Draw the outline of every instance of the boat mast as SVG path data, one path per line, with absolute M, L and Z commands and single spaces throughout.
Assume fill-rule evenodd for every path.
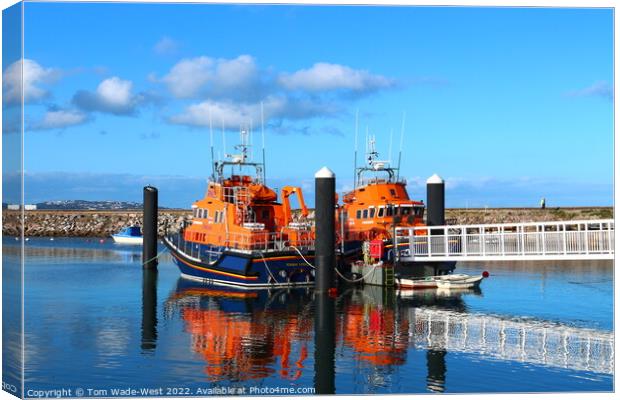
M 264 110 L 263 103 L 261 100 L 261 123 L 262 145 L 262 153 L 263 175 L 263 184 L 266 185 L 266 168 L 265 147 L 265 143 L 264 122 Z
M 403 111 L 402 121 L 401 130 L 400 147 L 399 152 L 398 163 L 396 180 L 398 181 L 400 172 L 401 158 L 402 154 L 403 142 L 405 125 L 405 121 L 406 113 Z
M 354 190 L 355 190 L 357 183 L 357 162 L 358 140 L 358 125 L 359 109 L 356 110 L 355 127 L 355 137 L 354 158 Z
M 211 154 L 212 174 L 212 178 L 215 182 L 216 177 L 215 164 L 214 152 L 213 135 L 212 114 L 211 107 L 209 107 L 209 116 L 210 138 L 210 150 Z
M 389 157 L 388 155 L 389 164 L 392 165 L 392 154 L 393 134 L 394 132 L 393 127 L 390 131 L 390 135 L 389 150 Z

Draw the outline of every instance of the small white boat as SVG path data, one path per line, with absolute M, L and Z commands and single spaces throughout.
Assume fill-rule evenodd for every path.
M 464 274 L 456 274 L 452 275 L 448 275 L 440 276 L 436 277 L 436 281 L 438 289 L 458 289 L 473 288 L 479 286 L 483 278 L 483 275 L 477 276 L 472 276 Z
M 437 288 L 437 282 L 434 275 L 429 277 L 421 278 L 417 279 L 397 278 L 395 280 L 397 287 L 401 289 L 422 289 Z
M 128 227 L 124 227 L 119 233 L 111 235 L 115 243 L 124 244 L 132 244 L 141 245 L 143 242 L 143 237 L 141 232 L 141 228 L 138 226 L 130 226 Z
M 449 274 L 451 275 L 431 276 L 417 279 L 397 278 L 396 281 L 396 286 L 402 289 L 425 289 L 429 288 L 452 289 L 460 289 L 473 288 L 479 286 L 481 280 L 485 277 L 484 274 L 479 276 L 472 276 L 464 274 Z

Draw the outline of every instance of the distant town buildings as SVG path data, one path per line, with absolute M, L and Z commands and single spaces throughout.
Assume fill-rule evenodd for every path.
M 6 208 L 9 210 L 19 210 L 21 209 L 21 205 L 19 204 L 8 204 Z M 35 204 L 27 204 L 24 206 L 24 210 L 28 211 L 37 209 L 37 205 Z

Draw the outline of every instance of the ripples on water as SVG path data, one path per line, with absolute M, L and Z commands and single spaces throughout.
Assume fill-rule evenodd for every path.
M 172 387 L 182 384 L 191 388 L 225 386 L 245 387 L 258 386 L 317 387 L 335 382 L 336 394 L 367 393 L 594 391 L 613 390 L 612 264 L 510 264 L 459 266 L 459 272 L 478 273 L 484 269 L 491 271 L 491 278 L 483 282 L 481 291 L 452 292 L 435 290 L 400 292 L 374 287 L 342 289 L 337 298 L 333 324 L 335 366 L 330 363 L 322 346 L 315 354 L 315 297 L 312 290 L 243 291 L 203 286 L 181 279 L 168 254 L 160 258 L 159 273 L 143 273 L 140 266 L 140 248 L 76 239 L 33 239 L 27 243 L 26 298 L 26 381 L 29 388 L 86 387 Z M 5 255 L 19 250 L 9 242 L 4 243 Z

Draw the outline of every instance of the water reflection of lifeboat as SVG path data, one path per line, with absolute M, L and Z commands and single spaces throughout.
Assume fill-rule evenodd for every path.
M 284 292 L 254 291 L 227 289 L 192 284 L 180 279 L 176 292 L 169 299 L 169 304 L 176 305 L 185 324 L 185 330 L 192 336 L 192 349 L 195 353 L 200 354 L 207 364 L 204 370 L 210 381 L 260 379 L 278 373 L 281 378 L 295 380 L 301 378 L 308 353 L 308 345 L 313 327 L 312 318 L 304 314 L 308 312 L 306 305 L 310 302 L 310 293 L 303 289 L 295 289 Z
M 347 309 L 344 325 L 344 344 L 353 348 L 359 359 L 364 360 L 372 364 L 381 366 L 390 365 L 401 365 L 405 363 L 406 352 L 408 343 L 408 319 L 396 320 L 395 310 L 378 306 L 350 305 Z
M 193 215 L 191 223 L 180 232 L 166 236 L 164 240 L 181 272 L 182 277 L 210 284 L 248 288 L 310 285 L 314 279 L 314 270 L 310 265 L 314 259 L 314 228 L 307 219 L 307 211 L 300 188 L 287 186 L 282 189 L 282 203 L 277 202 L 277 194 L 265 185 L 264 164 L 249 160 L 249 135 L 247 131 L 241 131 L 241 144 L 235 147 L 240 153 L 226 156 L 224 161 L 214 163 L 213 172 L 203 199 L 197 201 L 192 205 Z M 288 199 L 291 194 L 296 194 L 302 209 L 301 215 L 298 219 L 293 217 Z

